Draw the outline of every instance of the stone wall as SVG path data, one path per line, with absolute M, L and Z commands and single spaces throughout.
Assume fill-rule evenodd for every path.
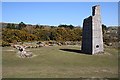
M 92 20 L 92 16 L 89 17 L 85 19 L 84 18 L 83 27 L 82 40 L 82 51 L 85 53 L 92 53 L 92 22 L 91 24 Z

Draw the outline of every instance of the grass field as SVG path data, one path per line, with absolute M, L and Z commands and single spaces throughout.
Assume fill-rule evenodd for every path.
M 27 49 L 30 50 L 36 56 L 31 58 L 19 58 L 16 53 L 17 53 L 17 50 L 12 48 L 13 47 L 6 47 L 2 48 L 2 56 L 3 64 L 2 63 L 3 71 L 3 75 L 2 73 L 3 78 L 78 78 L 82 77 L 89 78 L 93 77 L 96 78 L 114 78 L 118 77 L 118 53 L 116 49 L 110 48 L 105 48 L 105 53 L 103 54 L 93 55 L 89 55 L 75 52 L 75 50 L 79 50 L 80 48 L 80 47 L 76 45 L 77 46 L 56 46 L 46 47 Z M 63 49 L 67 49 L 70 51 L 61 50 Z

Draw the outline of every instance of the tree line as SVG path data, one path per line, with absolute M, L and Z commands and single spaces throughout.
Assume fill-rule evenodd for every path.
M 82 28 L 80 27 L 76 27 L 72 25 L 65 25 L 67 24 L 58 25 L 57 27 L 55 26 L 37 25 L 39 24 L 32 26 L 34 25 L 30 26 L 26 25 L 24 22 L 20 22 L 20 23 L 16 25 L 12 23 L 13 24 L 9 23 L 5 26 L 2 29 L 2 40 L 1 38 L 0 42 L 2 42 L 2 46 L 8 46 L 11 44 L 9 43 L 25 42 L 32 41 L 30 42 L 35 41 L 59 41 L 57 42 L 62 41 L 81 41 L 82 39 Z M 105 40 L 103 40 L 106 44 L 110 42 L 111 39 L 106 36 L 111 36 L 111 34 L 107 35 L 109 34 L 106 34 L 107 28 L 107 26 L 103 24 L 102 23 L 103 39 Z M 112 40 L 114 39 L 111 40 L 113 41 L 117 41 L 117 39 Z
M 52 41 L 50 40 L 55 41 L 81 41 L 82 37 L 82 29 L 79 27 L 75 27 L 72 25 L 59 25 L 58 27 L 52 26 L 47 27 L 43 25 L 28 26 L 24 23 L 23 22 L 19 23 L 16 27 L 15 24 L 11 24 L 9 23 L 3 28 L 2 29 L 2 44 L 3 46 L 8 45 L 9 45 L 9 43 L 23 42 L 32 41 Z

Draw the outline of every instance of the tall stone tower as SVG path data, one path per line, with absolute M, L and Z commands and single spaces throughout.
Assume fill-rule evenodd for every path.
M 89 18 L 84 19 L 83 25 L 82 40 L 82 48 L 81 46 L 82 52 L 90 54 L 95 54 L 99 52 L 103 52 L 104 50 L 103 45 L 103 41 L 102 28 L 101 21 L 100 10 L 100 6 L 98 5 L 94 6 L 92 8 L 92 16 L 87 17 Z

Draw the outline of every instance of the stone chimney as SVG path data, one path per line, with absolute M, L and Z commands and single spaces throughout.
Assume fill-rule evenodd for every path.
M 99 15 L 100 15 L 100 5 L 95 5 L 97 6 L 93 6 L 92 9 L 92 16 Z
M 103 48 L 104 50 L 103 45 L 103 39 L 102 30 L 102 26 L 100 12 L 100 6 L 99 5 L 93 6 L 92 9 L 92 16 L 88 17 L 89 18 L 84 19 L 83 25 L 82 40 L 82 48 L 81 46 L 82 52 L 91 54 L 95 54 L 101 52 L 103 52 Z

